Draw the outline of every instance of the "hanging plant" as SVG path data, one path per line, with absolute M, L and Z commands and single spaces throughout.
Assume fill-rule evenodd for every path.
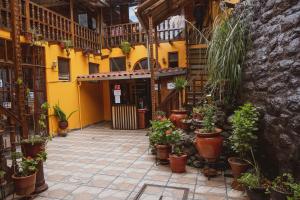
M 61 48 L 66 50 L 68 57 L 70 54 L 70 49 L 73 48 L 74 48 L 74 46 L 72 40 L 64 40 L 60 42 L 60 46 Z
M 225 100 L 228 102 L 232 102 L 239 88 L 241 80 L 241 66 L 244 60 L 246 53 L 246 48 L 248 43 L 247 28 L 247 23 L 242 19 L 242 15 L 233 15 L 231 16 L 227 16 L 223 17 L 219 23 L 214 27 L 211 41 L 209 42 L 208 51 L 208 72 L 209 78 L 208 82 L 211 88 L 213 94 L 219 93 L 220 100 Z
M 121 41 L 120 47 L 123 53 L 124 54 L 128 56 L 131 50 L 131 44 L 127 41 L 123 41 L 122 43 Z
M 41 35 L 37 29 L 33 28 L 34 29 L 30 29 L 30 31 L 26 34 L 26 38 L 31 44 L 31 46 L 40 46 L 45 44 L 47 42 L 44 40 L 44 36 L 42 34 Z

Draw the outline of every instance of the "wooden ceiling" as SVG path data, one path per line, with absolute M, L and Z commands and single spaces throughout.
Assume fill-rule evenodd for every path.
M 70 4 L 70 0 L 33 0 L 33 2 L 34 2 L 48 8 L 53 7 L 67 6 Z M 108 0 L 73 0 L 74 2 L 75 3 L 82 4 L 90 8 L 94 8 L 101 7 L 109 6 Z
M 140 21 L 144 28 L 149 29 L 148 19 L 151 15 L 152 16 L 153 24 L 154 27 L 158 25 L 164 20 L 178 12 L 188 3 L 192 1 L 190 0 L 147 0 L 140 5 L 139 4 L 137 11 L 137 15 Z

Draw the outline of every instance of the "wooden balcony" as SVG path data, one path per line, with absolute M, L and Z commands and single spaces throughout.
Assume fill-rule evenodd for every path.
M 100 31 L 96 31 L 82 26 L 68 18 L 42 6 L 28 0 L 19 0 L 21 8 L 21 18 L 20 16 L 22 34 L 31 33 L 33 32 L 42 36 L 42 39 L 49 42 L 58 42 L 66 40 L 72 40 L 75 49 L 99 51 L 102 48 L 119 47 L 122 41 L 127 41 L 131 43 L 131 45 L 146 44 L 146 32 L 139 23 L 130 23 L 104 27 L 100 35 Z M 160 42 L 184 39 L 184 32 L 182 27 L 180 28 L 170 21 L 169 19 L 158 25 L 156 30 L 157 36 L 157 42 Z M 11 30 L 11 17 L 9 0 L 0 0 L 0 28 L 9 31 Z

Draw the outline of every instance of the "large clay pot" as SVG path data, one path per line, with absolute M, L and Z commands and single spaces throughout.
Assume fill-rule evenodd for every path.
M 34 158 L 37 157 L 38 154 L 44 151 L 45 151 L 45 143 L 43 142 L 39 142 L 41 143 L 33 143 L 35 144 L 29 143 L 22 143 L 22 146 L 24 154 L 26 157 L 30 157 Z
M 157 158 L 162 161 L 167 161 L 169 157 L 169 155 L 171 151 L 171 147 L 168 145 L 156 145 L 157 154 Z
M 220 156 L 223 144 L 223 137 L 219 134 L 223 131 L 220 129 L 216 128 L 214 132 L 212 133 L 206 133 L 201 129 L 196 130 L 195 133 L 197 134 L 196 143 L 196 147 L 198 151 L 199 154 L 208 162 L 215 162 Z
M 58 123 L 60 129 L 63 130 L 67 129 L 68 127 L 68 121 L 59 121 L 59 125 Z
M 147 123 L 146 115 L 147 111 L 147 109 L 138 109 L 138 128 L 141 129 L 145 129 L 147 125 L 146 123 Z
M 286 193 L 278 191 L 272 188 L 271 189 L 271 193 L 270 195 L 272 200 L 287 200 L 289 196 L 291 196 L 294 194 L 290 193 Z
M 188 111 L 186 110 L 172 110 L 171 113 L 170 117 L 169 117 L 173 124 L 178 128 L 182 128 L 181 124 L 182 124 L 181 120 L 184 119 L 186 119 L 188 116 Z
M 23 177 L 17 177 L 13 175 L 12 178 L 14 182 L 15 187 L 15 191 L 17 195 L 23 196 L 27 196 L 31 194 L 35 191 L 36 177 L 36 173 L 33 174 L 29 176 Z
M 231 167 L 232 173 L 234 177 L 234 179 L 231 185 L 233 189 L 242 191 L 245 189 L 238 183 L 237 179 L 241 176 L 242 173 L 246 172 L 249 167 L 249 164 L 241 159 L 235 157 L 231 157 L 227 159 Z
M 270 199 L 270 195 L 268 194 L 266 194 L 266 189 L 264 188 L 255 188 L 251 189 L 247 189 L 246 191 L 247 193 L 247 197 L 248 196 L 250 200 L 268 200 Z
M 171 154 L 169 155 L 170 165 L 172 172 L 177 173 L 182 173 L 186 172 L 187 156 L 187 155 L 183 154 L 185 155 L 178 156 L 174 154 Z
M 42 192 L 48 189 L 48 185 L 46 184 L 44 176 L 43 163 L 44 162 L 40 161 L 37 167 L 38 169 L 36 176 L 35 193 L 37 194 Z

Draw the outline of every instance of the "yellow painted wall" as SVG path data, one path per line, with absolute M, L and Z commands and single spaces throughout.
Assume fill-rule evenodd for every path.
M 91 55 L 87 56 L 83 55 L 81 51 L 76 52 L 72 49 L 69 55 L 56 44 L 49 45 L 45 43 L 46 78 L 47 98 L 47 102 L 52 106 L 59 103 L 60 107 L 65 111 L 67 115 L 73 111 L 78 110 L 69 120 L 69 129 L 77 129 L 104 120 L 111 120 L 111 113 L 109 83 L 108 81 L 85 83 L 79 84 L 76 79 L 78 75 L 83 75 L 88 74 L 88 62 L 98 63 L 100 67 L 100 72 L 110 72 L 109 58 L 124 56 L 120 48 L 113 48 L 111 52 L 107 49 L 102 50 L 102 55 L 107 55 L 110 57 L 102 59 L 98 56 Z M 158 58 L 160 65 L 164 68 L 166 68 L 168 64 L 168 52 L 179 51 L 179 67 L 186 67 L 186 49 L 184 41 L 177 41 L 172 44 L 166 43 L 161 43 L 158 48 Z M 58 65 L 53 69 L 53 63 L 57 63 L 58 56 L 70 59 L 70 71 L 71 81 L 62 81 L 58 80 Z M 129 71 L 133 70 L 135 63 L 141 59 L 147 57 L 147 48 L 142 45 L 137 45 L 131 52 L 126 61 L 127 64 L 126 69 Z M 50 133 L 53 134 L 57 133 L 57 120 L 55 116 L 53 116 L 53 109 L 50 109 L 49 114 L 49 123 Z M 0 30 L 0 37 L 3 38 L 10 39 L 10 33 L 2 30 Z M 25 38 L 21 36 L 21 41 L 25 43 Z

